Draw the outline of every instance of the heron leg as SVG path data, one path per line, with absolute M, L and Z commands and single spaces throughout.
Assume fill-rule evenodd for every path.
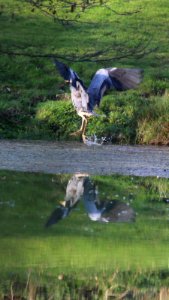
M 86 137 L 85 133 L 88 121 L 88 119 L 87 118 L 83 116 L 83 121 L 82 134 L 82 139 L 85 144 L 86 141 Z
M 82 121 L 82 122 L 81 126 L 79 130 L 70 134 L 70 136 L 77 136 L 81 134 L 82 134 L 84 124 L 84 120 L 82 116 L 81 115 Z
M 87 126 L 88 120 L 92 115 L 93 117 L 93 113 L 89 112 L 79 112 L 78 115 L 82 118 L 82 122 L 81 126 L 79 130 L 75 132 L 70 134 L 72 136 L 76 136 L 82 134 L 82 139 L 84 143 L 85 143 L 87 139 L 85 135 L 86 128 Z

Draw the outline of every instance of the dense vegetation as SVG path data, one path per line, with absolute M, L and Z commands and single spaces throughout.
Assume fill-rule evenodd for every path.
M 60 300 L 102 300 L 119 299 L 128 300 L 126 299 L 134 300 L 138 300 L 142 299 L 147 300 L 164 299 L 168 299 L 169 294 L 169 290 L 167 287 L 169 283 L 169 274 L 168 270 L 158 271 L 151 271 L 145 272 L 139 271 L 135 272 L 129 271 L 122 272 L 115 270 L 114 272 L 107 274 L 106 272 L 87 276 L 74 274 L 75 275 L 68 275 L 60 274 L 57 276 L 51 276 L 50 274 L 41 272 L 40 274 L 32 272 L 31 271 L 26 274 L 19 275 L 13 274 L 8 275 L 8 279 L 4 276 L 0 278 L 0 300 L 14 298 L 18 299 L 39 300 L 43 299 Z
M 1 46 L 0 51 L 1 77 L 0 89 L 1 93 L 0 104 L 0 138 L 63 139 L 70 139 L 69 134 L 80 126 L 81 120 L 76 115 L 70 101 L 69 90 L 56 71 L 51 58 L 52 54 L 68 63 L 79 75 L 88 84 L 93 73 L 101 67 L 115 66 L 120 67 L 139 67 L 144 69 L 144 81 L 137 91 L 130 91 L 121 93 L 111 92 L 104 99 L 100 108 L 106 117 L 92 119 L 88 128 L 88 135 L 108 136 L 112 142 L 127 143 L 136 143 L 169 144 L 169 72 L 168 31 L 169 14 L 167 9 L 169 0 L 153 1 L 146 0 L 140 1 L 105 1 L 95 1 L 97 5 L 93 5 L 94 1 L 83 1 L 77 0 L 77 7 L 52 7 L 60 1 L 46 1 L 46 8 L 48 3 L 52 5 L 45 15 L 41 5 L 44 1 L 2 0 L 0 7 L 1 12 L 0 19 L 1 30 L 0 35 Z M 85 9 L 78 4 L 89 3 L 93 4 Z

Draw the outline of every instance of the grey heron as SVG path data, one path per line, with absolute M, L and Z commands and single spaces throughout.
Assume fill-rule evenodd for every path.
M 76 135 L 81 134 L 84 143 L 87 143 L 87 139 L 85 135 L 88 119 L 92 116 L 98 115 L 94 111 L 95 105 L 99 106 L 101 100 L 106 91 L 110 89 L 114 89 L 118 91 L 123 91 L 136 88 L 140 84 L 142 80 L 143 71 L 141 69 L 119 68 L 103 68 L 98 70 L 93 77 L 90 84 L 88 88 L 86 88 L 83 82 L 79 77 L 76 72 L 69 67 L 65 64 L 56 60 L 53 60 L 61 76 L 70 84 L 71 98 L 74 107 L 77 113 L 82 119 L 82 123 L 80 129 L 71 135 Z

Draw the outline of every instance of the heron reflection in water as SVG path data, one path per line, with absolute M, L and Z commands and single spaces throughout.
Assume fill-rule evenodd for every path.
M 59 206 L 53 211 L 48 220 L 45 226 L 48 227 L 54 224 L 67 217 L 70 213 L 76 206 L 79 201 L 82 200 L 88 216 L 92 221 L 96 221 L 108 223 L 111 222 L 133 222 L 135 219 L 135 212 L 130 206 L 123 202 L 117 200 L 107 201 L 99 201 L 98 190 L 95 184 L 88 174 L 74 174 L 67 184 L 65 199 L 63 202 L 60 202 Z

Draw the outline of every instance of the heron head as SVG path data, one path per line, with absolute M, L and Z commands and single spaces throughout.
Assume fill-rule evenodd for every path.
M 70 80 L 66 80 L 64 81 L 66 84 L 70 84 Z

